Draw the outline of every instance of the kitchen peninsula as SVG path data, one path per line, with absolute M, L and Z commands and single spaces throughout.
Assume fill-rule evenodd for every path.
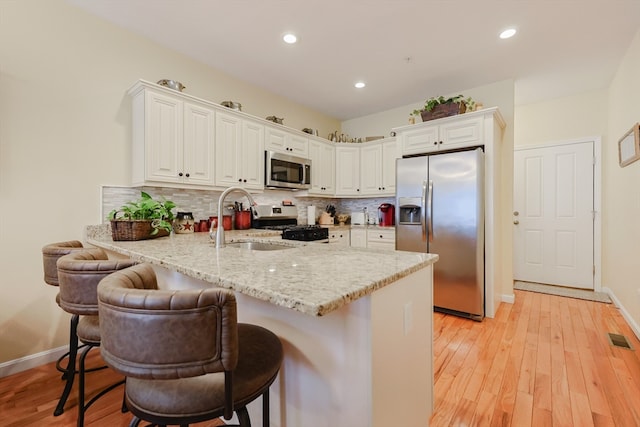
M 271 426 L 323 426 L 346 425 L 360 427 L 389 425 L 416 426 L 427 425 L 433 406 L 432 337 L 432 266 L 438 255 L 342 247 L 328 244 L 284 241 L 273 231 L 255 230 L 229 231 L 226 242 L 241 241 L 271 242 L 291 246 L 280 250 L 257 251 L 228 246 L 216 249 L 207 233 L 197 233 L 136 242 L 113 242 L 106 226 L 89 226 L 87 230 L 87 243 L 106 249 L 114 257 L 122 256 L 153 264 L 162 287 L 179 289 L 218 286 L 234 290 L 237 296 L 239 321 L 258 324 L 271 329 L 281 338 L 286 353 L 279 377 L 271 388 Z M 249 406 L 251 417 L 257 421 L 260 416 L 260 402 Z

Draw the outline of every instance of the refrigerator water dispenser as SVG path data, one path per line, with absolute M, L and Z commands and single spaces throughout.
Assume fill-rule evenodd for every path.
M 399 207 L 399 213 L 398 224 L 414 224 L 418 225 L 421 224 L 421 198 L 400 198 L 398 202 L 402 204 Z

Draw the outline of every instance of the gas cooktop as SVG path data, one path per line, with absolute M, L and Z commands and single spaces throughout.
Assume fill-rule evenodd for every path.
M 267 229 L 282 230 L 282 238 L 289 240 L 308 241 L 327 240 L 329 236 L 328 228 L 322 227 L 318 225 L 278 225 L 276 226 L 271 226 L 263 227 Z
M 266 206 L 253 206 L 254 216 L 252 226 L 256 228 L 282 231 L 282 238 L 288 240 L 309 241 L 328 240 L 329 233 L 327 228 L 316 225 L 297 225 L 297 208 L 294 206 Z

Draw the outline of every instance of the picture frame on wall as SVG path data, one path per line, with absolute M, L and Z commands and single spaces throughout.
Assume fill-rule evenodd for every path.
M 636 123 L 618 142 L 619 154 L 619 163 L 620 167 L 624 167 L 640 159 L 640 123 Z

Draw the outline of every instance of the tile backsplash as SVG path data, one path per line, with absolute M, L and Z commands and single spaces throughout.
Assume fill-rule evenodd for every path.
M 104 222 L 107 222 L 106 217 L 111 210 L 119 208 L 128 202 L 137 200 L 140 196 L 140 191 L 144 191 L 154 198 L 163 198 L 175 202 L 177 206 L 176 212 L 181 211 L 192 212 L 195 220 L 205 219 L 213 215 L 217 215 L 217 204 L 222 191 L 213 191 L 189 189 L 178 189 L 162 187 L 133 187 L 102 186 L 102 209 Z M 316 206 L 316 214 L 319 216 L 329 204 L 334 205 L 337 213 L 343 213 L 348 214 L 355 211 L 361 211 L 366 207 L 370 214 L 376 215 L 378 206 L 383 203 L 394 203 L 394 197 L 358 199 L 337 199 L 306 197 L 295 197 L 295 191 L 265 190 L 264 193 L 252 194 L 257 204 L 281 205 L 283 200 L 291 200 L 298 210 L 298 224 L 307 224 L 307 206 Z M 233 205 L 234 201 L 242 202 L 248 207 L 248 202 L 242 193 L 230 193 L 225 202 L 226 205 Z

